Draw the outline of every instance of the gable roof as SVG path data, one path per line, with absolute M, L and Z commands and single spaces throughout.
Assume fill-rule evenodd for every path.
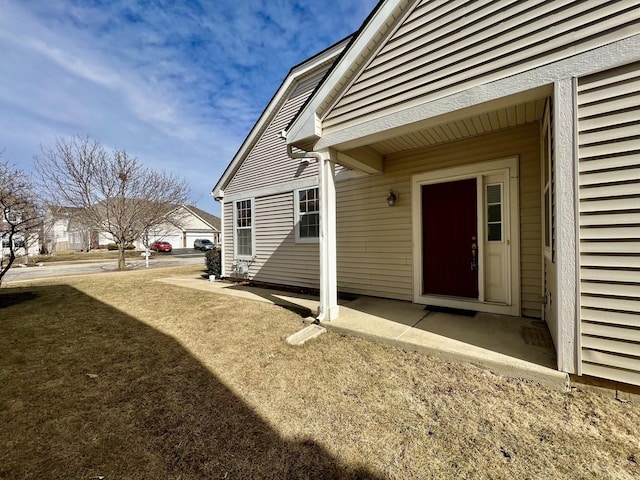
M 491 102 L 514 102 L 519 104 L 548 95 L 548 88 L 555 80 L 586 75 L 637 60 L 640 11 L 633 2 L 572 2 L 531 0 L 516 2 L 509 0 L 474 2 L 445 2 L 437 0 L 384 0 L 367 20 L 320 87 L 286 131 L 287 144 L 310 150 L 331 147 L 343 151 L 367 145 L 372 141 L 414 131 L 443 121 L 445 115 Z
M 194 206 L 183 205 L 182 207 L 189 212 L 200 219 L 207 224 L 213 229 L 220 232 L 221 226 L 221 219 L 218 217 Z
M 321 107 L 326 111 L 334 100 L 339 98 L 340 93 L 344 92 L 364 65 L 373 58 L 388 36 L 401 22 L 412 8 L 420 2 L 413 0 L 381 0 L 363 23 L 325 78 L 292 120 L 286 130 L 287 143 L 292 143 L 296 145 L 306 144 L 319 138 L 321 126 L 317 121 L 316 114 Z
M 290 94 L 297 85 L 300 79 L 307 76 L 314 71 L 326 68 L 327 64 L 333 63 L 339 56 L 345 47 L 350 41 L 352 37 L 347 37 L 305 61 L 291 68 L 286 77 L 251 130 L 216 184 L 212 190 L 211 195 L 216 200 L 222 198 L 224 190 L 240 167 L 247 156 L 259 140 Z

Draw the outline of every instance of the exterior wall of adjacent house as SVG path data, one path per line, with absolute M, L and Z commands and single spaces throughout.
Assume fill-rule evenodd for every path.
M 392 154 L 386 156 L 383 175 L 356 178 L 337 183 L 337 199 L 338 287 L 342 291 L 406 300 L 413 300 L 413 258 L 411 212 L 411 178 L 414 174 L 473 163 L 518 156 L 520 160 L 520 181 L 519 185 L 520 221 L 522 315 L 541 317 L 542 279 L 539 132 L 538 122 L 519 127 L 427 148 Z M 390 188 L 399 193 L 399 202 L 392 208 L 386 205 L 386 197 Z
M 328 134 L 420 104 L 438 99 L 567 58 L 639 33 L 640 10 L 635 1 L 630 0 L 593 5 L 599 2 L 575 2 L 532 0 L 515 2 L 508 0 L 485 0 L 474 2 L 421 0 L 346 92 L 335 105 L 324 104 L 323 134 Z
M 580 316 L 582 373 L 629 383 L 640 385 L 640 227 L 640 135 L 640 62 L 577 79 L 578 143 Z
M 70 250 L 83 250 L 89 248 L 89 230 L 76 220 L 67 212 L 56 214 L 49 212 L 45 215 L 44 224 L 44 241 L 47 251 L 51 253 L 60 252 Z
M 69 220 L 68 218 L 57 218 L 51 222 L 49 232 L 47 232 L 47 249 L 51 252 L 59 252 L 68 250 L 71 248 L 69 240 L 68 230 Z
M 24 243 L 26 246 L 26 252 L 24 246 L 18 247 L 16 243 L 14 243 L 14 253 L 18 256 L 24 255 L 26 253 L 29 255 L 36 255 L 40 253 L 40 236 L 37 234 L 30 234 Z M 10 250 L 8 240 L 5 239 L 4 241 L 0 241 L 0 256 L 4 257 L 10 254 Z

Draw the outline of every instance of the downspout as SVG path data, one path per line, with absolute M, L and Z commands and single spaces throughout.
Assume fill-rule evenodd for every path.
M 297 159 L 306 159 L 310 158 L 314 159 L 318 162 L 319 180 L 319 192 L 322 197 L 323 194 L 323 187 L 325 183 L 325 170 L 324 165 L 325 159 L 321 153 L 312 151 L 297 153 L 293 151 L 293 146 L 287 143 L 287 153 L 290 158 Z M 320 286 L 320 310 L 313 323 L 319 324 L 326 320 L 327 314 L 328 299 L 324 297 L 329 293 L 324 291 L 325 289 L 322 284 L 322 279 L 321 277 Z M 320 253 L 321 271 L 322 269 L 322 264 L 325 260 L 325 243 L 322 220 L 320 223 Z M 284 138 L 286 138 L 283 131 L 281 135 Z

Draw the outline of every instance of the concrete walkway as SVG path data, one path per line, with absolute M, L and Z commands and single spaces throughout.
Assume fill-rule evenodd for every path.
M 469 362 L 506 376 L 531 380 L 555 389 L 566 390 L 569 385 L 569 376 L 556 370 L 555 351 L 545 324 L 536 320 L 481 313 L 471 316 L 425 310 L 425 306 L 407 302 L 360 296 L 353 301 L 340 301 L 340 317 L 336 320 L 321 324 L 329 330 L 362 337 L 392 345 L 407 350 L 424 352 L 449 361 Z M 317 297 L 223 282 L 211 282 L 201 278 L 171 277 L 157 280 L 165 283 L 279 305 L 306 316 L 316 312 L 319 305 Z

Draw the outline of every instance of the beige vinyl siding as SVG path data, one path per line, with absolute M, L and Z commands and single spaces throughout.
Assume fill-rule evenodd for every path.
M 633 384 L 640 385 L 640 167 L 640 62 L 579 79 L 578 85 L 579 200 L 580 210 L 580 297 L 582 373 Z
M 393 34 L 338 102 L 324 114 L 323 133 L 330 133 L 410 107 L 440 98 L 560 60 L 630 36 L 640 32 L 640 9 L 635 0 L 594 2 L 531 0 L 522 1 L 506 0 L 449 1 L 441 0 L 422 0 Z
M 388 155 L 385 160 L 384 174 L 348 180 L 337 184 L 337 250 L 338 286 L 341 291 L 406 300 L 413 299 L 413 256 L 411 214 L 411 176 L 417 173 L 518 155 L 520 160 L 521 271 L 522 315 L 541 318 L 542 265 L 540 187 L 539 124 L 534 123 L 524 126 L 431 147 Z M 387 207 L 386 197 L 390 188 L 399 193 L 399 203 L 394 207 Z
M 319 243 L 295 243 L 293 191 L 280 194 L 254 198 L 254 211 L 255 258 L 249 265 L 249 278 L 256 281 L 274 284 L 319 288 Z M 233 250 L 233 203 L 227 203 L 225 207 L 225 265 L 227 276 L 232 276 Z
M 326 68 L 300 81 L 271 121 L 225 189 L 225 194 L 229 195 L 241 192 L 249 192 L 254 189 L 266 187 L 314 176 L 318 173 L 314 163 L 289 158 L 287 154 L 286 143 L 280 136 L 280 132 L 286 128 L 288 124 L 326 73 Z

